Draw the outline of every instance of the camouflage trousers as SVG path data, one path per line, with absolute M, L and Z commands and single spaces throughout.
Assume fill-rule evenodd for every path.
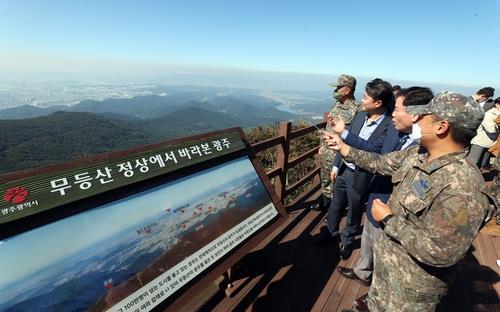
M 375 243 L 374 250 L 374 271 L 368 299 L 368 307 L 371 312 L 380 311 L 434 311 L 442 296 L 446 293 L 447 285 L 443 280 L 429 274 L 418 265 L 414 263 L 412 259 L 398 247 L 382 232 L 379 236 Z M 393 252 L 396 250 L 401 252 Z
M 320 161 L 321 165 L 320 174 L 322 193 L 325 198 L 331 199 L 333 195 L 333 184 L 330 177 L 331 170 L 332 166 L 332 162 L 335 155 L 333 151 L 328 149 L 324 149 L 322 154 L 320 156 Z

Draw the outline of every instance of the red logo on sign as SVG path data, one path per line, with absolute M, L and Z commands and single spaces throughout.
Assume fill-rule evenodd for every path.
M 17 204 L 24 202 L 29 194 L 29 191 L 25 188 L 21 186 L 16 186 L 18 187 L 11 188 L 7 190 L 4 196 L 4 200 L 8 203 Z

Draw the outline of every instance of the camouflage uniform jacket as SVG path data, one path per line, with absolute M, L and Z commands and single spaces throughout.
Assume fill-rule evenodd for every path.
M 337 100 L 330 111 L 330 113 L 334 116 L 338 116 L 343 120 L 346 125 L 346 126 L 350 124 L 355 114 L 362 108 L 361 103 L 361 102 L 357 100 L 353 99 L 349 99 L 347 100 L 343 103 Z
M 347 127 L 351 122 L 354 116 L 357 112 L 361 110 L 361 102 L 354 99 L 349 99 L 344 102 L 336 101 L 329 113 L 335 116 L 339 116 L 344 122 Z M 331 161 L 333 160 L 334 152 L 329 149 L 325 141 L 320 137 L 321 142 L 321 146 L 323 146 L 323 151 L 324 157 L 328 160 L 324 163 L 328 163 L 329 167 L 329 170 L 331 170 Z M 327 131 L 331 132 L 332 130 L 331 126 L 327 122 L 326 129 Z
M 446 292 L 448 282 L 452 281 L 456 268 L 455 264 L 465 256 L 490 208 L 489 201 L 485 193 L 485 182 L 478 169 L 463 152 L 450 153 L 427 163 L 428 154 L 416 147 L 383 155 L 374 154 L 352 148 L 345 160 L 379 175 L 392 175 L 392 181 L 395 187 L 387 203 L 395 216 L 388 221 L 383 233 L 375 243 L 374 251 L 376 260 L 375 267 L 379 266 L 378 276 L 376 267 L 370 293 L 370 310 L 379 310 L 375 305 L 390 310 L 390 301 L 398 302 L 394 309 L 399 309 L 406 305 L 410 310 L 420 310 L 418 304 L 428 302 L 439 302 L 438 297 Z M 387 297 L 380 301 L 376 300 L 378 283 L 387 283 L 386 287 L 390 293 L 379 294 Z

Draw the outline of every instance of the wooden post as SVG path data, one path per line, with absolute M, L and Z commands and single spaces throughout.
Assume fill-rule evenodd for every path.
M 321 168 L 319 173 L 315 176 L 314 183 L 321 183 Z M 323 121 L 328 122 L 328 116 L 330 112 L 328 111 L 327 111 L 323 113 Z M 320 155 L 316 158 L 317 162 L 316 160 L 317 165 L 321 167 L 322 165 L 321 159 L 321 155 Z M 323 140 L 324 139 L 320 139 L 320 148 L 321 148 Z M 325 126 L 323 129 L 327 130 L 326 129 L 326 124 Z M 321 189 L 321 186 L 320 187 Z
M 277 161 L 277 165 L 281 168 L 280 174 L 276 177 L 275 186 L 275 190 L 277 195 L 279 199 L 283 204 L 284 200 L 284 195 L 286 186 L 289 154 L 290 142 L 291 122 L 283 122 L 285 121 L 279 123 L 279 136 L 283 136 L 284 140 L 283 144 L 278 145 Z

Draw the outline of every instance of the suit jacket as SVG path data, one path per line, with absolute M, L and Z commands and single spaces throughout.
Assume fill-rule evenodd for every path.
M 373 200 L 378 198 L 379 199 L 386 203 L 392 193 L 393 187 L 391 176 L 383 176 L 375 175 L 371 182 L 370 189 L 370 193 L 368 199 L 368 204 L 366 210 L 366 216 L 369 221 L 376 227 L 380 226 L 378 222 L 374 220 L 371 212 Z M 388 128 L 382 148 L 380 154 L 390 153 L 394 151 L 399 150 L 398 144 L 401 138 L 405 133 L 399 131 L 394 128 L 395 127 L 391 124 Z M 412 142 L 410 146 L 418 144 L 416 142 Z
M 374 152 L 380 153 L 388 129 L 392 124 L 390 115 L 386 114 L 384 118 L 366 141 L 358 137 L 358 135 L 364 124 L 365 120 L 368 115 L 366 112 L 362 111 L 355 115 L 349 128 L 349 135 L 369 144 L 372 148 Z M 361 194 L 365 194 L 368 192 L 370 185 L 370 181 L 374 175 L 356 166 L 353 178 L 354 178 L 353 187 Z M 342 157 L 337 153 L 333 162 L 334 166 L 339 167 L 339 175 L 342 166 L 347 166 L 342 161 Z

